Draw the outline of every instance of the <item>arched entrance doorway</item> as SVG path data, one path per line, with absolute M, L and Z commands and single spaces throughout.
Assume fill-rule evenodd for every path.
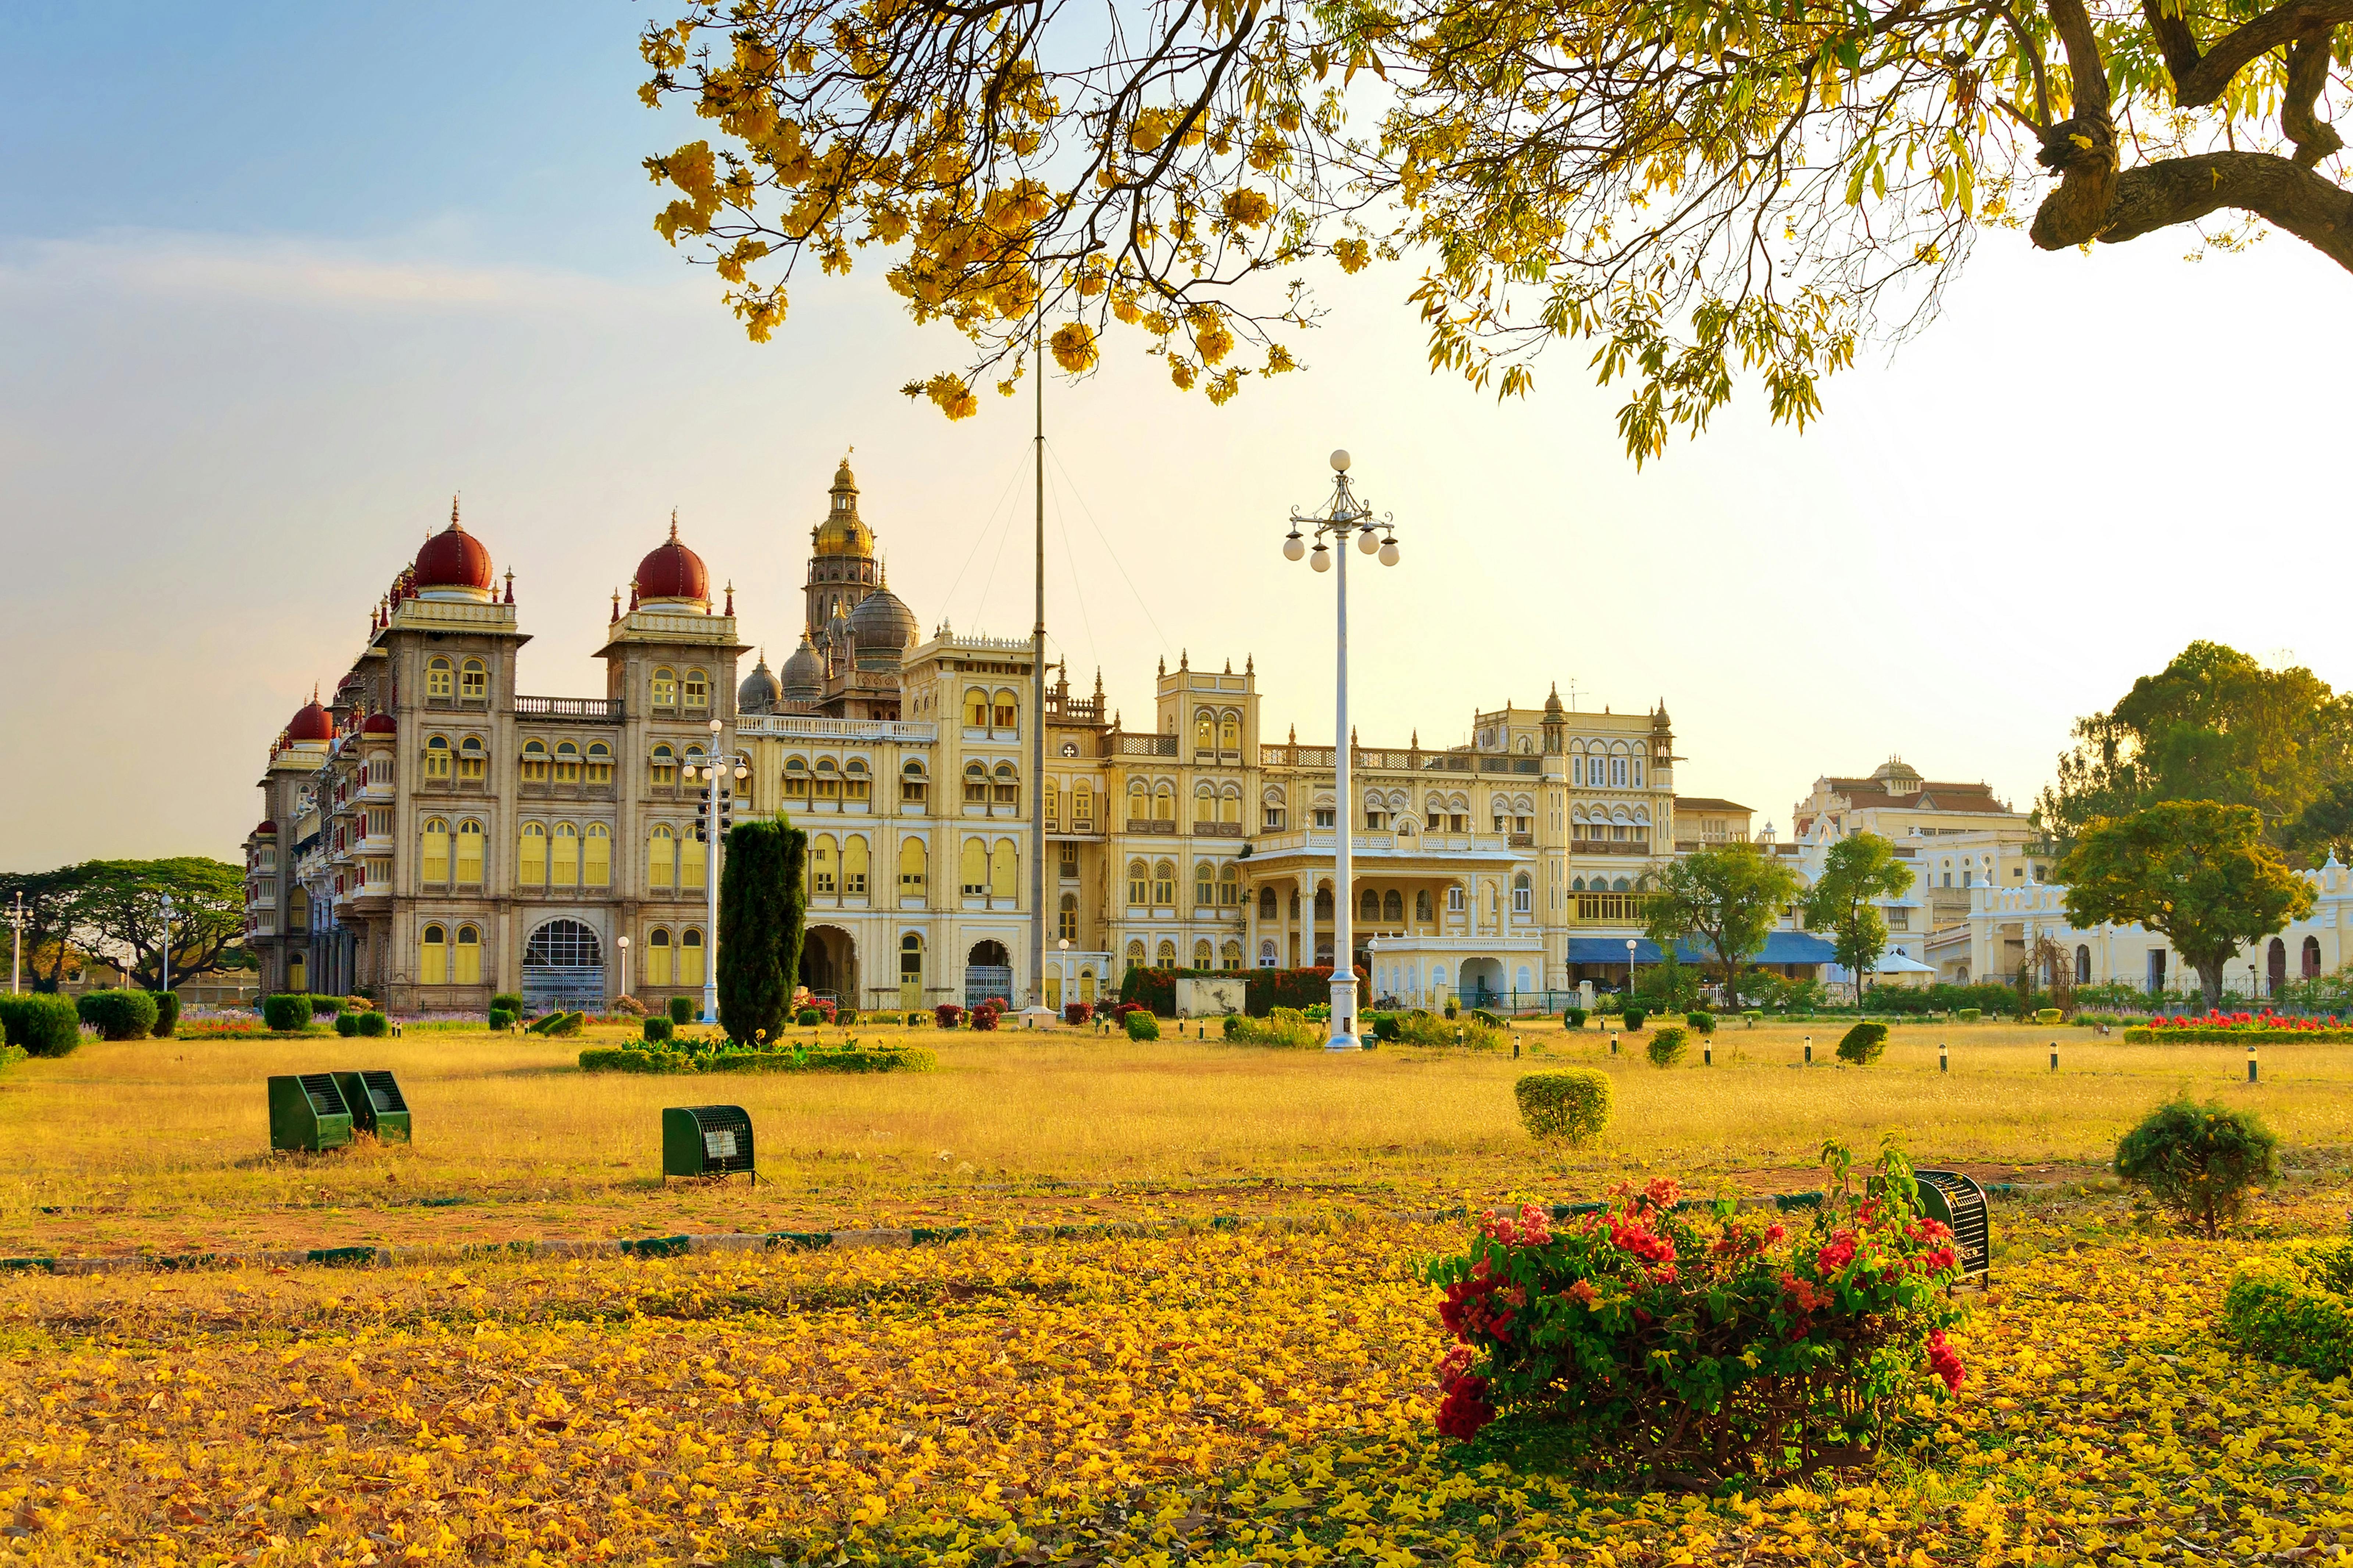
M 812 925 L 806 928 L 797 980 L 814 994 L 853 1007 L 860 1006 L 859 969 L 855 941 L 847 931 L 829 925 Z
M 1475 1005 L 1483 1005 L 1498 997 L 1504 988 L 1503 967 L 1501 962 L 1489 956 L 1463 960 L 1461 972 L 1460 993 L 1462 999 Z
M 577 920 L 555 918 L 532 931 L 525 946 L 522 968 L 522 994 L 526 1008 L 535 1013 L 558 1009 L 601 1012 L 605 1003 L 606 981 L 601 942 L 596 931 Z
M 990 939 L 975 943 L 968 952 L 965 968 L 965 1006 L 973 1006 L 992 997 L 1011 1004 L 1013 981 L 1009 953 L 1003 943 Z
M 2276 994 L 2286 981 L 2287 954 L 2284 942 L 2275 936 L 2269 943 L 2266 955 L 2267 994 Z

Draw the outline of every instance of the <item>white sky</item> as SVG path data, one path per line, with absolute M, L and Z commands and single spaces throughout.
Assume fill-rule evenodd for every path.
M 348 667 L 375 598 L 461 489 L 469 525 L 517 575 L 527 691 L 596 695 L 608 598 L 680 508 L 684 537 L 735 590 L 746 640 L 790 651 L 809 527 L 848 445 L 897 591 L 923 622 L 1020 636 L 1029 625 L 1028 396 L 952 426 L 895 388 L 962 360 L 955 339 L 905 324 L 873 270 L 801 284 L 778 340 L 758 348 L 649 231 L 656 199 L 635 158 L 698 132 L 634 104 L 633 9 L 520 7 L 462 60 L 437 51 L 479 14 L 452 7 L 259 12 L 223 40 L 175 11 L 90 21 L 37 10 L 0 25 L 0 58 L 33 61 L 0 117 L 0 867 L 26 869 L 98 855 L 235 854 L 268 742 L 311 689 Z M 1826 420 L 1806 435 L 1767 426 L 1746 393 L 1706 437 L 1636 473 L 1575 347 L 1543 363 L 1537 395 L 1509 405 L 1427 374 L 1407 268 L 1317 279 L 1329 315 L 1295 374 L 1212 410 L 1115 336 L 1094 380 L 1050 389 L 1050 626 L 1082 686 L 1101 663 L 1113 702 L 1148 723 L 1155 659 L 1257 660 L 1268 736 L 1330 734 L 1332 584 L 1279 556 L 1288 508 L 1322 500 L 1330 447 L 1351 447 L 1361 490 L 1396 516 L 1405 564 L 1354 570 L 1356 726 L 1366 743 L 1459 742 L 1475 709 L 1575 689 L 1580 707 L 1670 705 L 1685 793 L 1730 795 L 1781 826 L 1813 778 L 1901 754 L 1930 777 L 1982 778 L 2027 806 L 2078 714 L 2103 707 L 2196 637 L 2295 657 L 2337 685 L 2353 679 L 2353 637 L 2331 595 L 2339 573 L 2346 278 L 2289 237 L 2193 264 L 2167 236 L 2087 258 L 1993 234 L 1927 337 L 1828 385 Z M 146 57 L 129 121 L 71 96 L 81 69 L 142 26 L 185 35 Z M 380 61 L 344 114 L 302 117 L 302 69 L 354 49 Z

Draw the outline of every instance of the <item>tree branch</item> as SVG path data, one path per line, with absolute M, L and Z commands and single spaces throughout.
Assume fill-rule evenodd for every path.
M 2046 197 L 2038 212 L 2031 233 L 2035 245 L 2050 250 L 2095 238 L 2105 230 L 2116 193 L 2117 162 L 2110 89 L 2096 35 L 2082 0 L 2050 0 L 2048 10 L 2068 58 L 2073 111 L 2069 119 L 2042 130 L 2038 163 L 2062 175 L 2060 188 Z
M 2284 132 L 2296 144 L 2295 163 L 2309 169 L 2344 146 L 2343 139 L 2313 110 L 2328 80 L 2333 39 L 2331 32 L 2326 30 L 2299 38 L 2289 47 L 2285 89 L 2279 115 Z
M 2205 107 L 2220 99 L 2239 69 L 2264 53 L 2316 36 L 2324 37 L 2337 25 L 2353 20 L 2353 0 L 2290 0 L 2223 36 L 2202 54 L 2184 17 L 2164 14 L 2165 0 L 2142 0 L 2144 9 L 2175 82 L 2177 105 L 2186 108 Z
M 2052 206 L 2067 195 L 2064 185 L 2046 200 L 2031 231 L 2036 246 L 2049 250 L 2091 239 L 2117 244 L 2159 229 L 2195 221 L 2223 206 L 2247 211 L 2305 240 L 2348 269 L 2353 271 L 2353 195 L 2311 169 L 2273 153 L 2222 152 L 2166 160 L 2123 172 L 2114 178 L 2112 202 L 2089 230 L 2053 239 Z

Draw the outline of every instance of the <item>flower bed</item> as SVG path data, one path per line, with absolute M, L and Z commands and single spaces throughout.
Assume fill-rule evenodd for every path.
M 2267 1009 L 2258 1013 L 2244 1012 L 2152 1016 L 2146 1025 L 2126 1027 L 2122 1037 L 2128 1043 L 2264 1043 L 2292 1041 L 2338 1041 L 2353 1039 L 2353 1027 L 2345 1026 L 2333 1016 L 2325 1019 L 2277 1014 Z
M 1439 1430 L 1526 1467 L 1576 1470 L 1607 1481 L 1663 1486 L 1755 1486 L 1873 1457 L 1890 1415 L 1936 1381 L 1957 1394 L 1965 1373 L 1943 1331 L 1960 1316 L 1940 1291 L 1958 1269 L 1948 1229 L 1921 1214 L 1908 1164 L 1892 1150 L 1854 1195 L 1841 1155 L 1834 1155 L 1832 1192 L 1802 1237 L 1722 1205 L 1697 1222 L 1670 1180 L 1616 1189 L 1609 1212 L 1574 1216 L 1556 1231 L 1546 1211 L 1529 1205 L 1517 1220 L 1487 1215 L 1465 1255 L 1435 1260 L 1425 1276 L 1444 1289 L 1440 1321 L 1457 1340 L 1439 1363 Z
M 579 1053 L 579 1068 L 589 1072 L 613 1071 L 659 1074 L 697 1073 L 768 1073 L 829 1072 L 869 1073 L 931 1070 L 937 1063 L 931 1052 L 904 1045 L 862 1045 L 854 1039 L 836 1047 L 820 1043 L 761 1050 L 728 1043 L 714 1048 L 690 1048 L 691 1042 L 678 1042 L 677 1048 L 663 1048 L 649 1042 L 640 1046 L 586 1048 Z

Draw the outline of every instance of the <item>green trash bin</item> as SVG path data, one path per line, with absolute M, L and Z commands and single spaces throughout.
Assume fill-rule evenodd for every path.
M 749 1114 L 738 1106 L 700 1106 L 663 1110 L 663 1175 L 697 1177 L 722 1176 L 737 1172 L 749 1173 L 756 1185 L 753 1130 Z
M 353 1134 L 352 1113 L 332 1074 L 321 1073 L 269 1077 L 268 1082 L 272 1151 L 321 1152 L 350 1144 Z
M 394 1075 L 389 1070 L 371 1069 L 332 1074 L 352 1115 L 353 1131 L 370 1133 L 384 1142 L 411 1142 L 411 1114 Z

